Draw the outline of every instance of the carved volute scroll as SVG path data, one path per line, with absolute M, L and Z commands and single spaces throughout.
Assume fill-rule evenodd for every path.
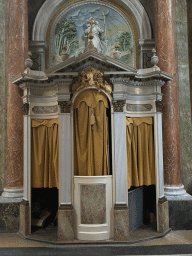
M 158 112 L 162 112 L 163 104 L 163 102 L 161 101 L 156 101 L 156 111 Z
M 72 92 L 75 93 L 82 89 L 86 87 L 95 87 L 99 90 L 102 89 L 104 90 L 110 95 L 112 91 L 112 85 L 110 85 L 105 79 L 104 81 L 103 73 L 93 68 L 89 68 L 86 70 L 81 72 L 80 77 L 79 75 L 78 81 L 76 81 L 72 87 Z
M 60 107 L 61 113 L 70 113 L 71 111 L 71 101 L 59 101 L 58 104 Z
M 28 115 L 29 111 L 29 104 L 28 103 L 24 103 L 21 108 L 23 112 L 23 115 Z
M 113 106 L 114 112 L 123 112 L 123 108 L 125 104 L 125 100 L 117 100 L 112 102 Z

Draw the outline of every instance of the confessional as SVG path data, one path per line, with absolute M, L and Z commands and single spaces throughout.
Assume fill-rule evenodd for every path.
M 143 223 L 152 221 L 156 223 L 156 231 L 164 233 L 168 228 L 168 204 L 164 196 L 163 167 L 162 138 L 162 100 L 161 87 L 173 77 L 161 71 L 157 66 L 146 69 L 135 69 L 118 60 L 111 57 L 105 56 L 91 48 L 82 54 L 76 57 L 69 58 L 45 71 L 34 71 L 30 69 L 31 58 L 26 61 L 27 68 L 25 72 L 13 78 L 13 82 L 23 89 L 24 133 L 24 195 L 20 211 L 21 217 L 20 232 L 26 236 L 31 234 L 32 215 L 36 213 L 35 207 L 38 208 L 38 199 L 34 200 L 40 190 L 47 191 L 48 197 L 44 201 L 48 203 L 43 209 L 53 213 L 52 222 L 56 216 L 58 220 L 57 232 L 59 241 L 86 240 L 102 240 L 113 239 L 119 241 L 127 241 L 131 231 Z M 52 200 L 50 194 L 56 194 Z M 49 201 L 53 208 L 49 209 Z

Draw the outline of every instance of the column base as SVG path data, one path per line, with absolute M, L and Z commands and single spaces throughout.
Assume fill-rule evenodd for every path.
M 128 209 L 126 205 L 115 205 L 114 210 L 114 240 L 117 241 L 128 241 L 129 235 L 129 218 Z
M 20 205 L 20 218 L 19 233 L 20 233 L 24 236 L 25 236 L 29 235 L 31 231 L 30 228 L 30 211 L 29 202 L 25 200 L 22 200 L 21 204 Z
M 185 189 L 184 190 L 184 185 L 180 186 L 174 187 L 164 187 L 164 194 L 166 197 L 166 198 L 170 197 L 170 199 L 174 199 L 172 198 L 174 197 L 178 198 L 178 196 L 184 196 L 186 194 L 188 195 Z
M 73 241 L 74 239 L 74 211 L 72 205 L 61 205 L 58 210 L 58 240 L 61 241 Z
M 1 196 L 3 198 L 10 198 L 15 199 L 13 198 L 20 199 L 22 200 L 23 196 L 23 188 L 21 189 L 10 189 L 4 188 L 4 191 Z
M 183 184 L 182 186 L 178 187 L 165 187 L 165 195 L 168 201 L 169 205 L 169 224 L 171 229 L 176 230 L 191 230 L 192 228 L 192 196 L 188 194 L 184 188 Z

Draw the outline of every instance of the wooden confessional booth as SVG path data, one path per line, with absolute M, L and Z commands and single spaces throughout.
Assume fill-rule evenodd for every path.
M 161 88 L 167 80 L 173 78 L 155 66 L 153 68 L 138 70 L 126 65 L 120 61 L 98 53 L 90 49 L 77 57 L 70 58 L 44 72 L 33 71 L 28 67 L 25 73 L 14 78 L 12 82 L 23 88 L 24 134 L 24 194 L 20 212 L 21 217 L 20 228 L 20 233 L 27 237 L 33 235 L 32 225 L 41 220 L 41 213 L 48 214 L 50 219 L 47 223 L 56 227 L 56 236 L 58 241 L 89 240 L 103 240 L 112 239 L 116 241 L 129 241 L 130 232 L 146 222 L 155 223 L 157 232 L 165 233 L 168 229 L 168 204 L 164 196 L 162 137 L 162 100 Z

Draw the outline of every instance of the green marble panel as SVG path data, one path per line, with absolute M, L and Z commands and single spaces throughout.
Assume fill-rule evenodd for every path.
M 5 97 L 5 1 L 7 0 L 0 0 L 0 191 L 4 190 L 3 189 L 4 183 L 4 167 L 5 147 L 5 110 L 6 112 L 5 104 L 6 102 Z
M 186 0 L 175 0 L 175 12 L 176 26 L 175 30 L 176 38 L 177 51 L 178 61 L 178 70 L 179 92 L 179 99 L 180 121 L 181 147 L 181 169 L 183 176 L 183 183 L 188 193 L 192 193 L 192 142 L 191 144 L 192 138 L 192 128 L 191 117 L 190 88 L 189 75 L 188 52 L 188 43 L 187 20 L 187 13 Z

